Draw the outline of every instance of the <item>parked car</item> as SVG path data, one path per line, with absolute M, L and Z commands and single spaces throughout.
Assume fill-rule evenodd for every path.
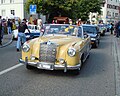
M 41 36 L 40 35 L 40 31 L 41 32 L 39 27 L 38 26 L 29 24 L 28 27 L 29 31 L 30 29 L 30 34 L 27 29 L 26 31 L 25 29 L 25 34 L 27 39 L 31 39 L 37 37 Z M 14 29 L 16 30 L 13 30 L 12 34 L 13 32 L 13 40 L 17 40 L 18 36 L 18 29 Z
M 100 34 L 98 26 L 94 25 L 86 24 L 81 25 L 83 28 L 84 33 L 87 33 L 91 38 L 91 43 L 92 47 L 97 48 L 100 42 Z
M 100 34 L 101 36 L 105 36 L 105 34 L 107 30 L 106 26 L 103 24 L 98 24 L 98 26 L 100 30 L 101 33 Z
M 51 24 L 47 26 L 46 27 L 45 32 L 43 36 L 38 38 L 33 39 L 28 42 L 25 42 L 22 48 L 22 56 L 20 60 L 20 63 L 24 63 L 25 64 L 27 69 L 32 69 L 33 67 L 37 67 L 38 69 L 53 70 L 64 70 L 64 72 L 67 72 L 67 70 L 74 70 L 75 73 L 79 73 L 79 71 L 82 65 L 85 61 L 89 55 L 91 47 L 91 43 L 90 36 L 84 36 L 83 31 L 80 31 L 84 28 L 82 26 L 78 27 L 79 26 L 71 26 L 64 24 Z

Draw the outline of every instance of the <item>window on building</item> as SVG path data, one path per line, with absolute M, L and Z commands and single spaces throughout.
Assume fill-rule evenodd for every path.
M 15 15 L 15 10 L 11 10 L 11 14 Z
M 4 4 L 5 2 L 5 0 L 1 0 L 1 4 Z
M 14 0 L 10 0 L 10 3 L 14 3 Z
M 111 12 L 109 11 L 107 11 L 107 16 L 110 16 L 111 18 Z
M 6 11 L 5 10 L 1 10 L 1 14 L 2 16 L 6 16 Z
M 115 17 L 118 17 L 118 13 L 115 13 Z
M 114 13 L 113 11 L 112 17 L 114 17 Z

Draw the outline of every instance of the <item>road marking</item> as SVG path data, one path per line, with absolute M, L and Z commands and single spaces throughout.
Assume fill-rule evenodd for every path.
M 19 63 L 21 64 L 18 64 L 9 68 L 4 70 L 0 72 L 0 75 L 2 75 L 10 71 L 19 67 L 23 65 L 24 64 Z

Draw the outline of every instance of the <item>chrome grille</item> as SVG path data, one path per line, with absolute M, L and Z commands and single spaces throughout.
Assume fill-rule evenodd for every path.
M 47 43 L 41 43 L 40 46 L 40 52 L 39 57 L 40 55 L 39 59 L 42 63 L 43 62 L 55 63 L 56 59 L 56 50 L 57 46 L 55 44 L 47 45 Z

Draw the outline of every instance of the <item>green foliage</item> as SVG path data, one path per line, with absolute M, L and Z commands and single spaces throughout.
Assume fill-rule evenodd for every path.
M 27 0 L 26 5 L 25 3 L 25 7 L 28 13 L 29 11 L 29 5 L 32 4 L 36 4 L 37 6 L 37 12 L 40 13 L 44 14 L 45 15 L 49 15 L 49 16 L 50 22 L 52 18 L 56 16 L 66 16 L 74 20 L 79 19 L 77 18 L 81 18 L 83 20 L 87 20 L 90 12 L 98 12 L 99 14 L 101 13 L 100 8 L 101 10 L 101 0 Z

